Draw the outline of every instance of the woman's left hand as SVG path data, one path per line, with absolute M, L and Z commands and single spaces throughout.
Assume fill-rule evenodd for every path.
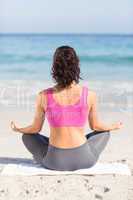
M 10 126 L 11 124 L 11 129 L 16 132 L 20 131 L 19 130 L 19 129 L 12 120 L 11 122 Z

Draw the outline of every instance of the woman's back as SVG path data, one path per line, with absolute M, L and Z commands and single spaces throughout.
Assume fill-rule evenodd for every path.
M 44 92 L 45 96 L 45 101 L 44 107 L 45 115 L 49 123 L 50 127 L 50 144 L 54 145 L 55 146 L 65 148 L 69 148 L 78 146 L 82 144 L 86 141 L 86 139 L 84 135 L 84 127 L 88 118 L 89 107 L 88 104 L 88 88 L 85 86 L 81 86 L 77 84 L 70 87 L 72 88 L 65 90 L 67 89 L 60 90 L 55 87 L 51 88 L 49 88 Z

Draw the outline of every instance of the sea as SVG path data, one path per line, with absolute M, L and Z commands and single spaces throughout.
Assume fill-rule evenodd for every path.
M 89 90 L 92 90 L 96 92 L 98 96 L 99 105 L 101 109 L 106 109 L 109 111 L 118 111 L 124 114 L 128 113 L 133 113 L 133 35 L 124 34 L 64 34 L 0 34 L 0 108 L 28 108 L 34 107 L 34 101 L 37 93 L 41 90 L 56 84 L 52 79 L 51 72 L 54 52 L 59 46 L 68 45 L 75 49 L 80 60 L 81 78 L 80 82 L 88 86 Z

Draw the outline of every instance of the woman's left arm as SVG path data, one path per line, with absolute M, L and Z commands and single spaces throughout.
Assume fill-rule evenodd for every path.
M 26 127 L 21 128 L 17 127 L 13 121 L 11 121 L 11 126 L 12 130 L 18 132 L 26 134 L 35 134 L 39 132 L 40 131 L 41 131 L 45 118 L 45 114 L 43 105 L 44 103 L 43 104 L 44 96 L 44 91 L 43 91 L 39 92 L 39 93 L 36 98 L 36 107 L 35 114 L 32 124 Z

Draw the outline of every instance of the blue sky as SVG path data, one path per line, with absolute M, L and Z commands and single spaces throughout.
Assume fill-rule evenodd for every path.
M 133 33 L 133 0 L 0 0 L 0 32 L 24 32 L 47 33 L 100 33 Z

